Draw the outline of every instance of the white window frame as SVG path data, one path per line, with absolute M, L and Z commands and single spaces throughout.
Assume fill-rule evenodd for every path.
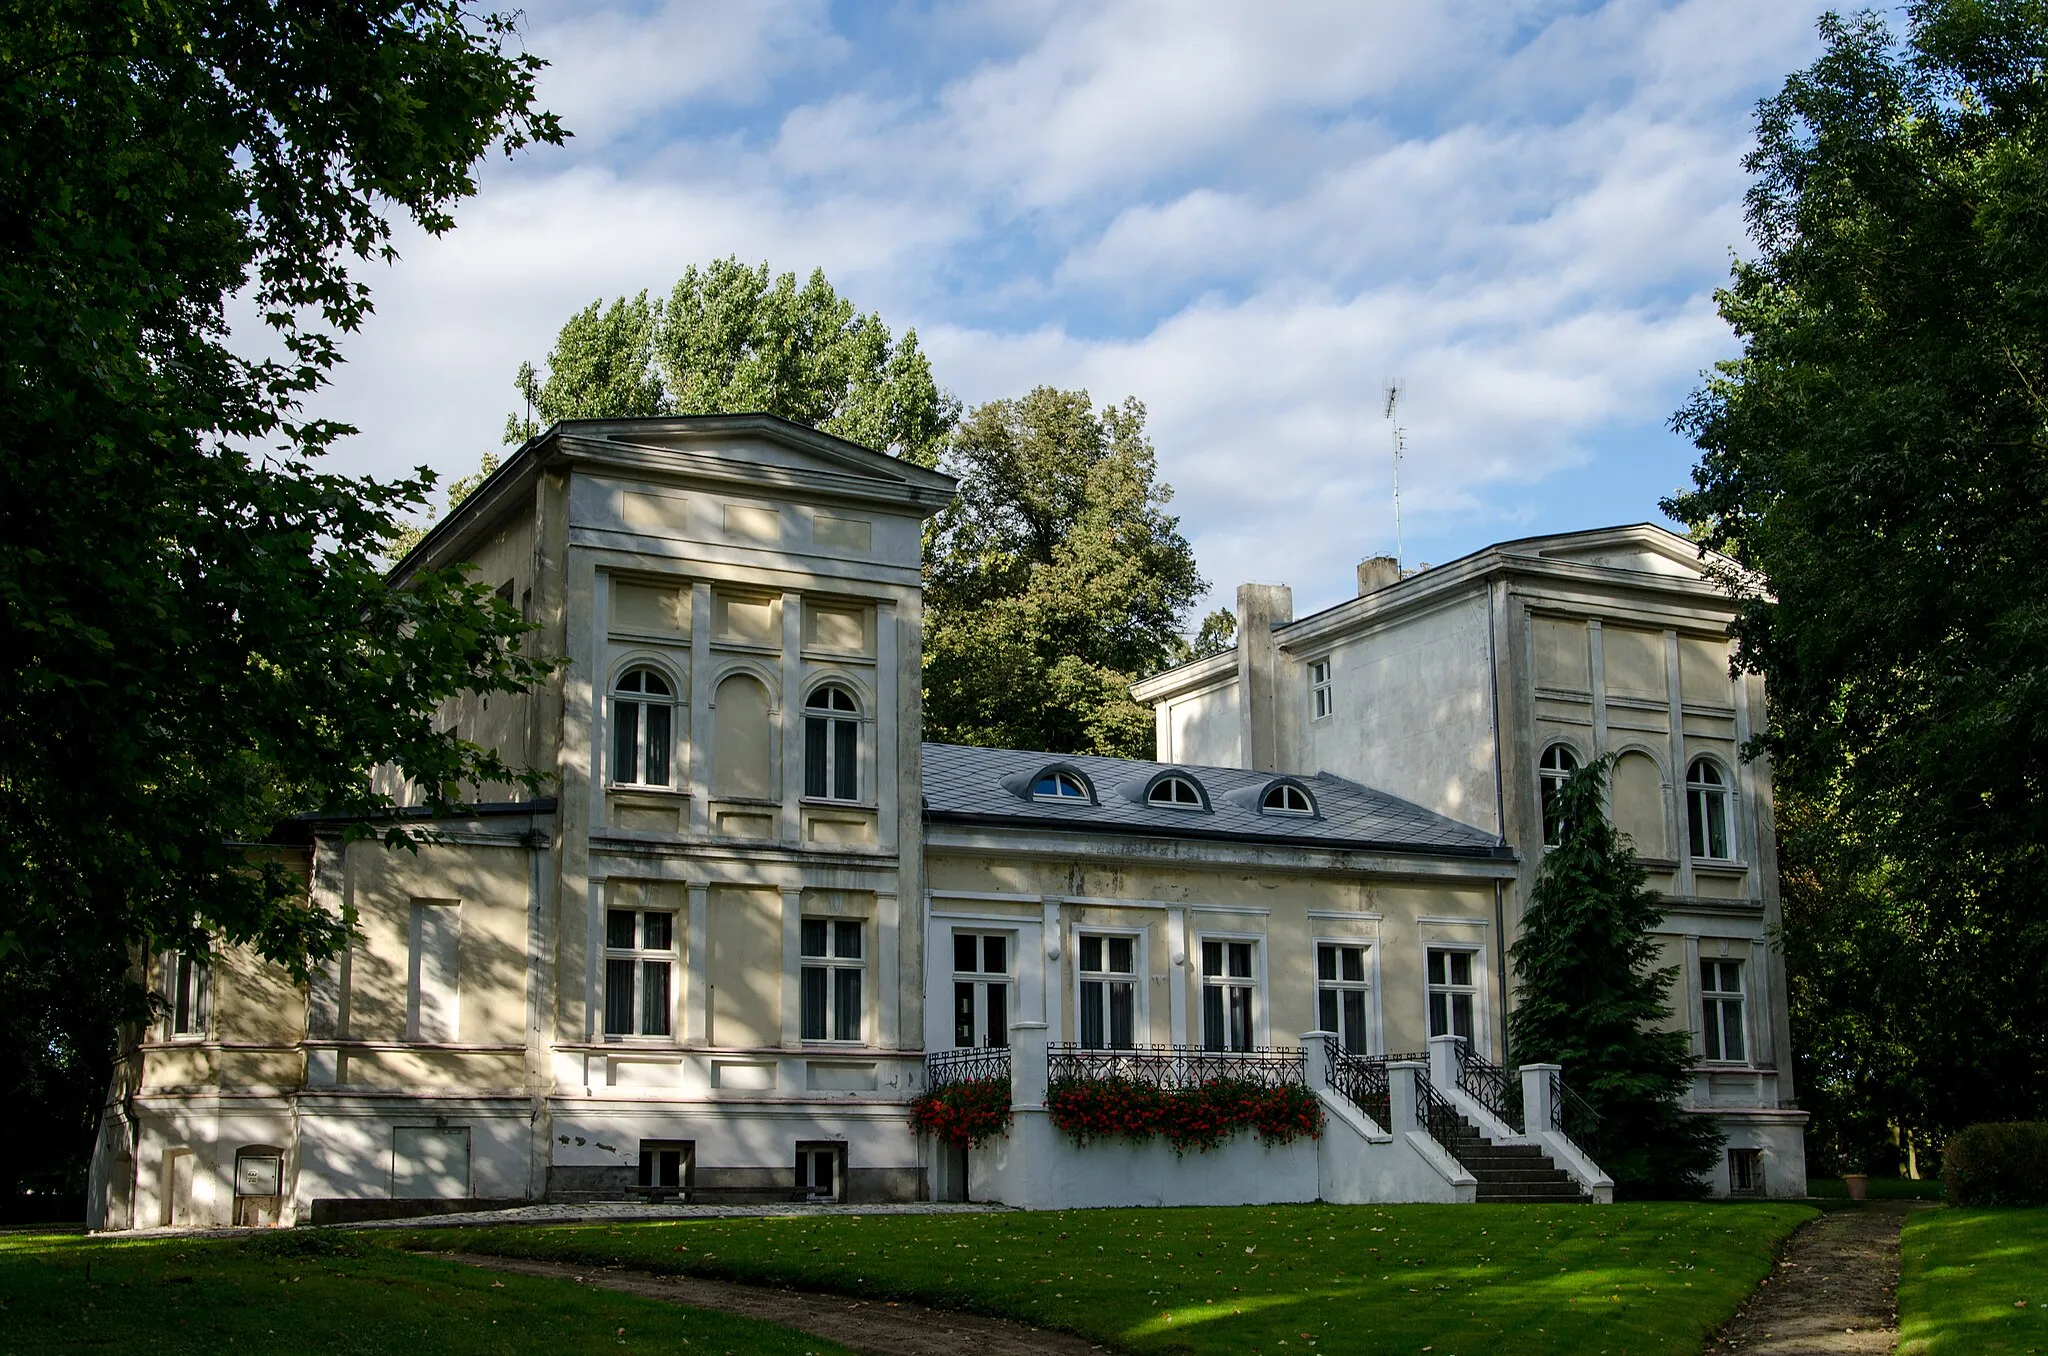
M 1076 1043 L 1081 1043 L 1086 1003 L 1086 985 L 1096 983 L 1107 985 L 1123 982 L 1114 978 L 1119 972 L 1107 970 L 1087 971 L 1083 969 L 1084 943 L 1092 938 L 1104 942 L 1104 962 L 1108 960 L 1108 941 L 1129 940 L 1132 944 L 1132 970 L 1128 977 L 1132 992 L 1132 1039 L 1130 1047 L 1118 1047 L 1111 1043 L 1111 1012 L 1107 987 L 1103 995 L 1105 1043 L 1098 1049 L 1131 1048 L 1148 1044 L 1149 1025 L 1146 999 L 1148 987 L 1147 932 L 1143 929 L 1088 926 L 1075 928 L 1071 941 Z
M 1033 779 L 1031 797 L 1034 801 L 1055 804 L 1091 804 L 1094 798 L 1086 780 L 1081 774 L 1067 769 L 1052 768 L 1043 770 Z M 1057 785 L 1071 785 L 1077 793 L 1072 795 L 1056 792 L 1041 792 L 1038 785 L 1050 779 Z
M 166 1040 L 180 1042 L 204 1042 L 210 1034 L 213 999 L 213 969 L 209 956 L 172 950 L 163 954 L 161 962 L 162 996 L 166 1002 L 161 1026 Z M 185 1018 L 179 1019 L 181 1007 Z
M 805 696 L 802 714 L 803 799 L 838 804 L 860 804 L 865 777 L 863 767 L 865 742 L 862 727 L 865 722 L 861 697 L 851 684 L 836 679 L 818 683 Z M 812 740 L 815 732 L 823 741 L 822 790 L 812 791 Z M 847 766 L 840 733 L 843 728 L 851 731 L 851 766 Z M 841 694 L 851 706 L 843 708 L 829 703 L 829 694 Z M 850 792 L 842 793 L 850 780 Z
M 1378 985 L 1379 949 L 1376 939 L 1351 936 L 1316 936 L 1311 939 L 1311 979 L 1313 992 L 1312 1029 L 1333 1031 L 1342 1041 L 1343 1031 L 1324 1025 L 1323 994 L 1326 988 L 1339 992 L 1361 991 L 1364 995 L 1364 1046 L 1356 1050 L 1344 1046 L 1348 1053 L 1377 1055 L 1384 1053 Z M 1352 981 L 1341 978 L 1341 957 L 1339 961 L 1339 977 L 1334 983 L 1325 981 L 1321 972 L 1322 953 L 1325 947 L 1357 949 L 1362 952 L 1362 980 Z
M 952 927 L 948 941 L 951 982 L 948 1008 L 952 1049 L 1009 1047 L 1020 987 L 1018 933 L 1014 930 L 973 925 Z M 971 988 L 969 1022 L 972 1041 L 964 1044 L 960 1040 L 960 1003 L 962 987 Z M 976 968 L 969 970 L 959 968 L 959 943 L 968 937 L 974 941 Z M 999 939 L 1003 946 L 1003 969 L 986 969 L 988 939 Z M 989 989 L 1000 985 L 1003 991 L 1000 1006 L 990 1002 Z M 1000 1032 L 990 1019 L 1000 1013 Z
M 1306 666 L 1310 699 L 1311 721 L 1318 721 L 1330 717 L 1334 711 L 1334 685 L 1332 677 L 1332 664 L 1328 655 L 1307 661 Z
M 1303 817 L 1314 817 L 1318 812 L 1314 797 L 1304 788 L 1292 781 L 1281 779 L 1269 783 L 1261 791 L 1259 799 L 1259 810 L 1261 814 Z M 1288 806 L 1276 806 L 1268 803 L 1277 796 L 1284 798 L 1289 793 L 1303 802 L 1299 808 Z
M 1749 963 L 1738 958 L 1702 957 L 1700 961 L 1700 1009 L 1702 1062 L 1716 1065 L 1745 1066 L 1749 1064 L 1752 1044 L 1748 1027 L 1749 1007 Z M 1734 1029 L 1742 1042 L 1742 1050 L 1731 1057 L 1726 1049 L 1727 1011 L 1734 1009 Z M 1737 987 L 1733 990 L 1707 987 L 1707 967 L 1716 967 L 1713 978 L 1718 986 L 1728 969 L 1734 972 Z
M 612 682 L 610 693 L 610 733 L 606 743 L 607 783 L 616 788 L 674 790 L 677 783 L 679 709 L 677 679 L 664 668 L 640 656 L 625 662 Z M 655 709 L 665 709 L 668 727 L 663 751 L 666 777 L 658 782 L 645 779 L 650 744 L 648 712 Z M 621 776 L 619 738 L 626 709 L 634 712 L 635 750 L 631 777 Z M 623 690 L 622 684 L 639 673 L 658 679 L 668 690 L 664 695 Z
M 1538 791 L 1539 831 L 1545 849 L 1560 845 L 1564 826 L 1561 815 L 1557 820 L 1555 837 L 1553 835 L 1550 808 L 1554 795 L 1561 792 L 1563 784 L 1571 774 L 1583 766 L 1578 749 L 1567 740 L 1555 740 L 1546 745 L 1539 756 L 1538 773 Z M 1569 768 L 1551 767 L 1553 755 L 1561 755 L 1572 763 Z
M 1484 1050 L 1488 1047 L 1485 999 L 1487 988 L 1486 950 L 1483 944 L 1435 940 L 1423 942 L 1424 1030 L 1432 1040 L 1437 1034 L 1455 1034 L 1455 996 L 1469 992 L 1472 1002 L 1472 1031 L 1469 1039 L 1474 1050 Z M 1471 981 L 1469 985 L 1437 984 L 1432 981 L 1429 960 L 1431 952 L 1461 953 L 1471 956 Z M 1447 1033 L 1433 1032 L 1432 999 L 1439 993 L 1446 994 Z
M 1209 1045 L 1207 992 L 1212 987 L 1207 969 L 1207 946 L 1212 943 L 1223 944 L 1224 975 L 1216 977 L 1228 981 L 1218 988 L 1249 988 L 1251 996 L 1247 1027 L 1249 1050 L 1268 1046 L 1269 1014 L 1265 996 L 1267 989 L 1265 936 L 1253 933 L 1206 931 L 1197 934 L 1193 966 L 1197 988 L 1196 1032 L 1198 1047 L 1203 1050 L 1229 1052 L 1237 1047 Z M 1250 975 L 1245 977 L 1230 976 L 1228 946 L 1245 943 L 1251 950 Z M 1223 1013 L 1226 1029 L 1229 1025 L 1228 998 Z
M 675 909 L 606 908 L 604 919 L 604 962 L 601 1010 L 601 1038 L 607 1042 L 676 1043 L 680 1002 L 681 948 L 679 942 L 682 921 Z M 666 968 L 667 999 L 664 1014 L 666 1031 L 647 1031 L 649 1013 L 645 983 L 651 965 Z M 630 1031 L 610 1031 L 615 962 L 629 966 Z M 649 947 L 647 921 L 650 916 L 666 917 L 667 947 Z M 632 919 L 632 946 L 614 944 L 613 919 L 630 915 Z
M 1735 811 L 1733 777 L 1719 760 L 1707 755 L 1698 755 L 1688 761 L 1685 778 L 1685 824 L 1687 853 L 1693 861 L 1732 862 L 1738 859 L 1735 849 Z M 1712 831 L 1713 821 L 1709 803 L 1714 800 L 1719 801 L 1724 852 L 1713 853 Z M 1718 784 L 1695 779 L 1695 771 L 1703 766 L 1719 779 Z M 1694 850 L 1694 827 L 1696 813 L 1701 824 L 1699 836 L 1706 851 Z
M 867 919 L 838 916 L 804 915 L 799 921 L 799 1039 L 806 1045 L 864 1046 L 870 1026 L 867 1009 L 873 991 L 867 977 L 869 956 L 873 949 Z M 810 1034 L 807 1021 L 812 972 L 824 974 L 821 1019 L 822 1034 Z M 847 1034 L 844 1018 L 849 1009 L 842 999 L 844 977 L 850 977 L 856 989 L 856 1000 L 851 1006 L 854 1023 L 853 1034 Z M 811 926 L 823 925 L 824 953 L 807 950 Z M 849 936 L 856 939 L 857 956 L 844 955 L 844 943 Z
M 1192 777 L 1182 773 L 1169 773 L 1157 777 L 1146 789 L 1146 802 L 1148 806 L 1183 811 L 1198 812 L 1208 809 L 1206 797 L 1200 784 Z M 1192 801 L 1175 798 L 1162 799 L 1160 793 L 1175 785 L 1185 787 L 1195 797 Z

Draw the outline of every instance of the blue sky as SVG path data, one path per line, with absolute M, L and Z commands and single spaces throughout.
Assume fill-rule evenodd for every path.
M 348 468 L 390 474 L 422 463 L 460 475 L 497 443 L 520 360 L 541 360 L 566 314 L 595 298 L 668 287 L 685 266 L 730 254 L 801 274 L 821 266 L 844 295 L 921 338 L 943 383 L 969 404 L 1049 383 L 1145 401 L 1163 475 L 1219 600 L 1247 578 L 1291 583 L 1301 612 L 1347 596 L 1356 559 L 1394 547 L 1384 378 L 1404 381 L 1403 525 L 1408 562 L 1443 561 L 1502 537 L 1657 518 L 1656 498 L 1684 482 L 1693 453 L 1665 424 L 1702 369 L 1734 348 L 1710 301 L 1743 241 L 1741 167 L 1754 103 L 1815 54 L 1815 5 L 1789 0 L 1239 3 L 1022 0 L 916 5 L 761 0 L 748 4 L 530 5 L 523 40 L 552 63 L 542 93 L 577 135 L 568 146 L 489 162 L 455 232 L 437 241 L 402 231 L 399 263 L 367 272 L 380 307 L 319 410 L 364 430 L 337 459 Z

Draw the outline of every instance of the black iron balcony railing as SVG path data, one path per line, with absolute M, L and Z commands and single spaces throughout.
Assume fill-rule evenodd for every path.
M 1304 1051 L 1262 1048 L 1243 1050 L 1213 1050 L 1200 1047 L 1157 1045 L 1108 1049 L 1084 1047 L 1076 1043 L 1051 1043 L 1048 1048 L 1048 1078 L 1051 1083 L 1064 1079 L 1101 1080 L 1121 1078 L 1167 1090 L 1188 1089 L 1227 1079 L 1241 1079 L 1267 1086 L 1306 1085 Z
M 1011 1052 L 1007 1046 L 984 1046 L 929 1053 L 926 1058 L 926 1088 L 932 1092 L 949 1085 L 991 1079 L 1008 1079 L 1011 1074 Z

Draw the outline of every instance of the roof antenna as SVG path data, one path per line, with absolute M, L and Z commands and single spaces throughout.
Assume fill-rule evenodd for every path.
M 1405 431 L 1398 420 L 1398 403 L 1402 390 L 1401 380 L 1396 376 L 1385 383 L 1383 413 L 1390 422 L 1393 457 L 1393 502 L 1397 542 L 1396 547 L 1397 579 L 1402 576 L 1404 560 L 1400 503 L 1399 470 L 1405 443 Z

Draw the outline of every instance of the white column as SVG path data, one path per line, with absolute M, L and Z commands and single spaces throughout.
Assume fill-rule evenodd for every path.
M 1328 1049 L 1337 1038 L 1336 1033 L 1318 1031 L 1303 1032 L 1301 1043 L 1304 1054 L 1304 1067 L 1307 1087 L 1312 1091 L 1321 1091 L 1329 1086 Z
M 802 660 L 801 655 L 802 621 L 802 594 L 794 592 L 782 593 L 781 692 L 775 724 L 780 730 L 781 765 L 781 838 L 788 843 L 802 843 L 802 816 L 800 800 L 803 790 Z
M 786 1047 L 798 1046 L 801 1041 L 800 978 L 801 888 L 786 886 L 781 888 L 782 917 L 781 1044 Z
M 688 810 L 690 833 L 700 836 L 709 833 L 710 753 L 713 731 L 713 692 L 709 686 L 711 669 L 711 589 L 708 583 L 698 582 L 691 586 L 689 725 L 689 764 L 685 786 L 691 792 Z
M 1034 1109 L 1043 1107 L 1048 1083 L 1048 1044 L 1045 1023 L 1033 1021 L 1019 1021 L 1014 1024 L 1011 1033 L 1011 1071 L 1014 1109 Z
M 1170 1032 L 1171 1043 L 1178 1046 L 1189 1045 L 1187 1006 L 1190 957 L 1184 910 L 1170 906 L 1166 911 L 1166 931 L 1169 965 L 1168 973 Z
M 1059 896 L 1045 896 L 1041 899 L 1043 956 L 1045 961 L 1041 1008 L 1049 1042 L 1063 1041 L 1063 1000 L 1066 989 L 1062 960 L 1064 953 L 1064 936 Z
M 710 994 L 708 983 L 708 886 L 700 883 L 687 886 L 688 908 L 686 928 L 687 1001 L 685 1007 L 683 1040 L 690 1045 L 708 1042 Z
M 1429 1061 L 1428 1066 L 1430 1079 L 1439 1089 L 1448 1089 L 1457 1086 L 1458 1066 L 1457 1047 L 1460 1039 L 1452 1034 L 1430 1037 L 1428 1044 Z
M 1417 1079 L 1427 1076 L 1427 1066 L 1419 1061 L 1396 1061 L 1388 1064 L 1389 1088 L 1389 1133 L 1397 1135 L 1422 1128 L 1419 1120 L 1420 1094 L 1416 1085 Z
M 899 981 L 899 896 L 893 892 L 876 892 L 875 982 L 877 995 L 877 1043 L 883 1049 L 895 1049 L 900 1047 L 902 996 Z
M 1553 1075 L 1561 1072 L 1562 1065 L 1545 1063 L 1523 1064 L 1519 1070 L 1522 1082 L 1525 1134 L 1536 1136 L 1556 1126 L 1556 1112 L 1553 1102 Z

